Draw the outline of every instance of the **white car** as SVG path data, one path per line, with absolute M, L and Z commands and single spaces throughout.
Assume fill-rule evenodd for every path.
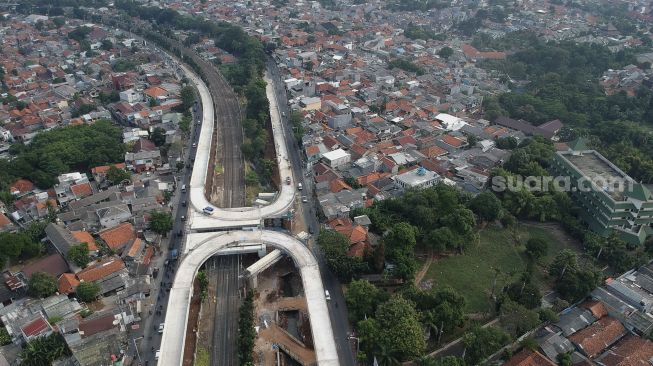
M 330 294 L 328 290 L 325 290 L 325 297 L 328 302 L 329 300 L 330 302 L 331 298 Z
M 158 328 L 158 333 L 162 334 L 164 330 L 164 323 L 160 323 L 159 327 Z
M 160 350 L 157 350 L 155 354 L 155 360 L 158 360 L 160 356 L 160 352 L 161 354 Z
M 302 196 L 302 201 L 303 203 L 307 203 L 308 201 L 307 196 Z

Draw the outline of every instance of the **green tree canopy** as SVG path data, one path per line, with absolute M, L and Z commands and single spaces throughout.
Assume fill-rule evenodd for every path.
M 151 211 L 150 216 L 150 229 L 155 232 L 164 236 L 164 238 L 173 227 L 173 221 L 171 213 L 167 212 L 159 211 Z
M 95 282 L 85 282 L 80 283 L 77 287 L 75 292 L 81 301 L 86 302 L 91 302 L 95 300 L 100 292 L 100 286 Z
M 534 237 L 528 240 L 526 244 L 526 252 L 532 259 L 536 260 L 543 257 L 547 255 L 548 249 L 548 244 L 546 240 L 542 238 Z
M 106 174 L 106 176 L 107 180 L 113 184 L 118 184 L 124 180 L 129 180 L 131 176 L 131 174 L 125 170 L 123 169 L 118 168 L 114 165 L 111 165 L 108 170 Z
M 443 58 L 446 59 L 447 59 L 452 56 L 454 52 L 452 48 L 445 46 L 439 52 L 438 50 L 438 55 Z
M 51 275 L 47 273 L 43 272 L 37 272 L 32 275 L 29 281 L 28 285 L 29 289 L 29 293 L 33 296 L 43 298 L 53 295 L 58 289 L 57 284 L 57 280 Z
M 373 316 L 377 306 L 387 299 L 387 295 L 367 280 L 353 280 L 349 285 L 345 297 L 350 318 L 354 322 L 362 320 L 367 316 Z
M 71 246 L 67 255 L 69 259 L 73 261 L 76 265 L 82 268 L 86 267 L 90 260 L 89 249 L 87 243 L 82 243 Z
M 34 366 L 51 365 L 55 360 L 72 355 L 63 337 L 60 333 L 55 332 L 47 336 L 39 337 L 29 342 L 23 349 L 20 354 L 22 361 L 21 365 L 28 366 Z
M 479 194 L 470 200 L 469 204 L 469 208 L 483 221 L 493 221 L 498 219 L 501 217 L 502 205 L 500 200 L 491 192 L 484 192 Z
M 501 305 L 501 311 L 500 320 L 503 327 L 506 330 L 514 337 L 518 337 L 537 326 L 540 322 L 538 313 L 512 301 L 504 301 Z
M 320 230 L 317 241 L 324 254 L 329 267 L 341 280 L 346 282 L 350 281 L 355 274 L 360 272 L 365 269 L 365 265 L 359 259 L 347 256 L 347 252 L 349 248 L 349 241 L 347 237 L 333 230 Z
M 400 296 L 393 296 L 389 300 L 378 307 L 374 318 L 378 323 L 379 327 L 379 337 L 377 340 L 377 346 L 391 349 L 394 356 L 401 360 L 405 360 L 412 359 L 421 355 L 426 350 L 426 343 L 424 339 L 423 329 L 419 321 L 418 315 L 412 303 Z
M 486 358 L 498 350 L 510 341 L 510 336 L 504 331 L 498 328 L 490 326 L 485 328 L 480 327 L 476 327 L 463 335 L 463 344 L 466 348 L 465 357 L 466 364 L 474 365 L 478 364 Z

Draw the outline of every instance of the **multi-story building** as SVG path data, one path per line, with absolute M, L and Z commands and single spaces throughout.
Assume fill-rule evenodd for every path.
M 622 239 L 630 243 L 639 244 L 643 243 L 648 235 L 653 234 L 653 193 L 642 184 L 637 182 L 595 150 L 588 149 L 583 140 L 579 139 L 569 144 L 569 149 L 565 151 L 559 151 L 555 153 L 551 169 L 553 174 L 560 177 L 568 177 L 569 186 L 572 198 L 581 209 L 581 218 L 589 225 L 590 229 L 598 234 L 605 236 L 609 235 L 614 229 Z

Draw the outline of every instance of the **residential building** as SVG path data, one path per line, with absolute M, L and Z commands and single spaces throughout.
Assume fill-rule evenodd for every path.
M 583 138 L 569 144 L 569 149 L 565 151 L 556 151 L 550 171 L 555 175 L 569 178 L 572 199 L 581 209 L 581 218 L 587 222 L 591 230 L 603 236 L 609 235 L 612 231 L 616 231 L 623 240 L 633 244 L 642 244 L 648 236 L 653 233 L 653 194 L 642 184 L 637 182 L 608 160 L 598 152 L 587 148 Z

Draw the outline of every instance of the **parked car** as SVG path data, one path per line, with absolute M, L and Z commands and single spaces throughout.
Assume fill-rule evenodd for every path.
M 163 333 L 164 329 L 164 323 L 160 323 L 158 329 L 158 333 L 161 333 L 159 334 Z
M 303 203 L 307 203 L 308 201 L 307 196 L 302 196 L 302 201 Z

